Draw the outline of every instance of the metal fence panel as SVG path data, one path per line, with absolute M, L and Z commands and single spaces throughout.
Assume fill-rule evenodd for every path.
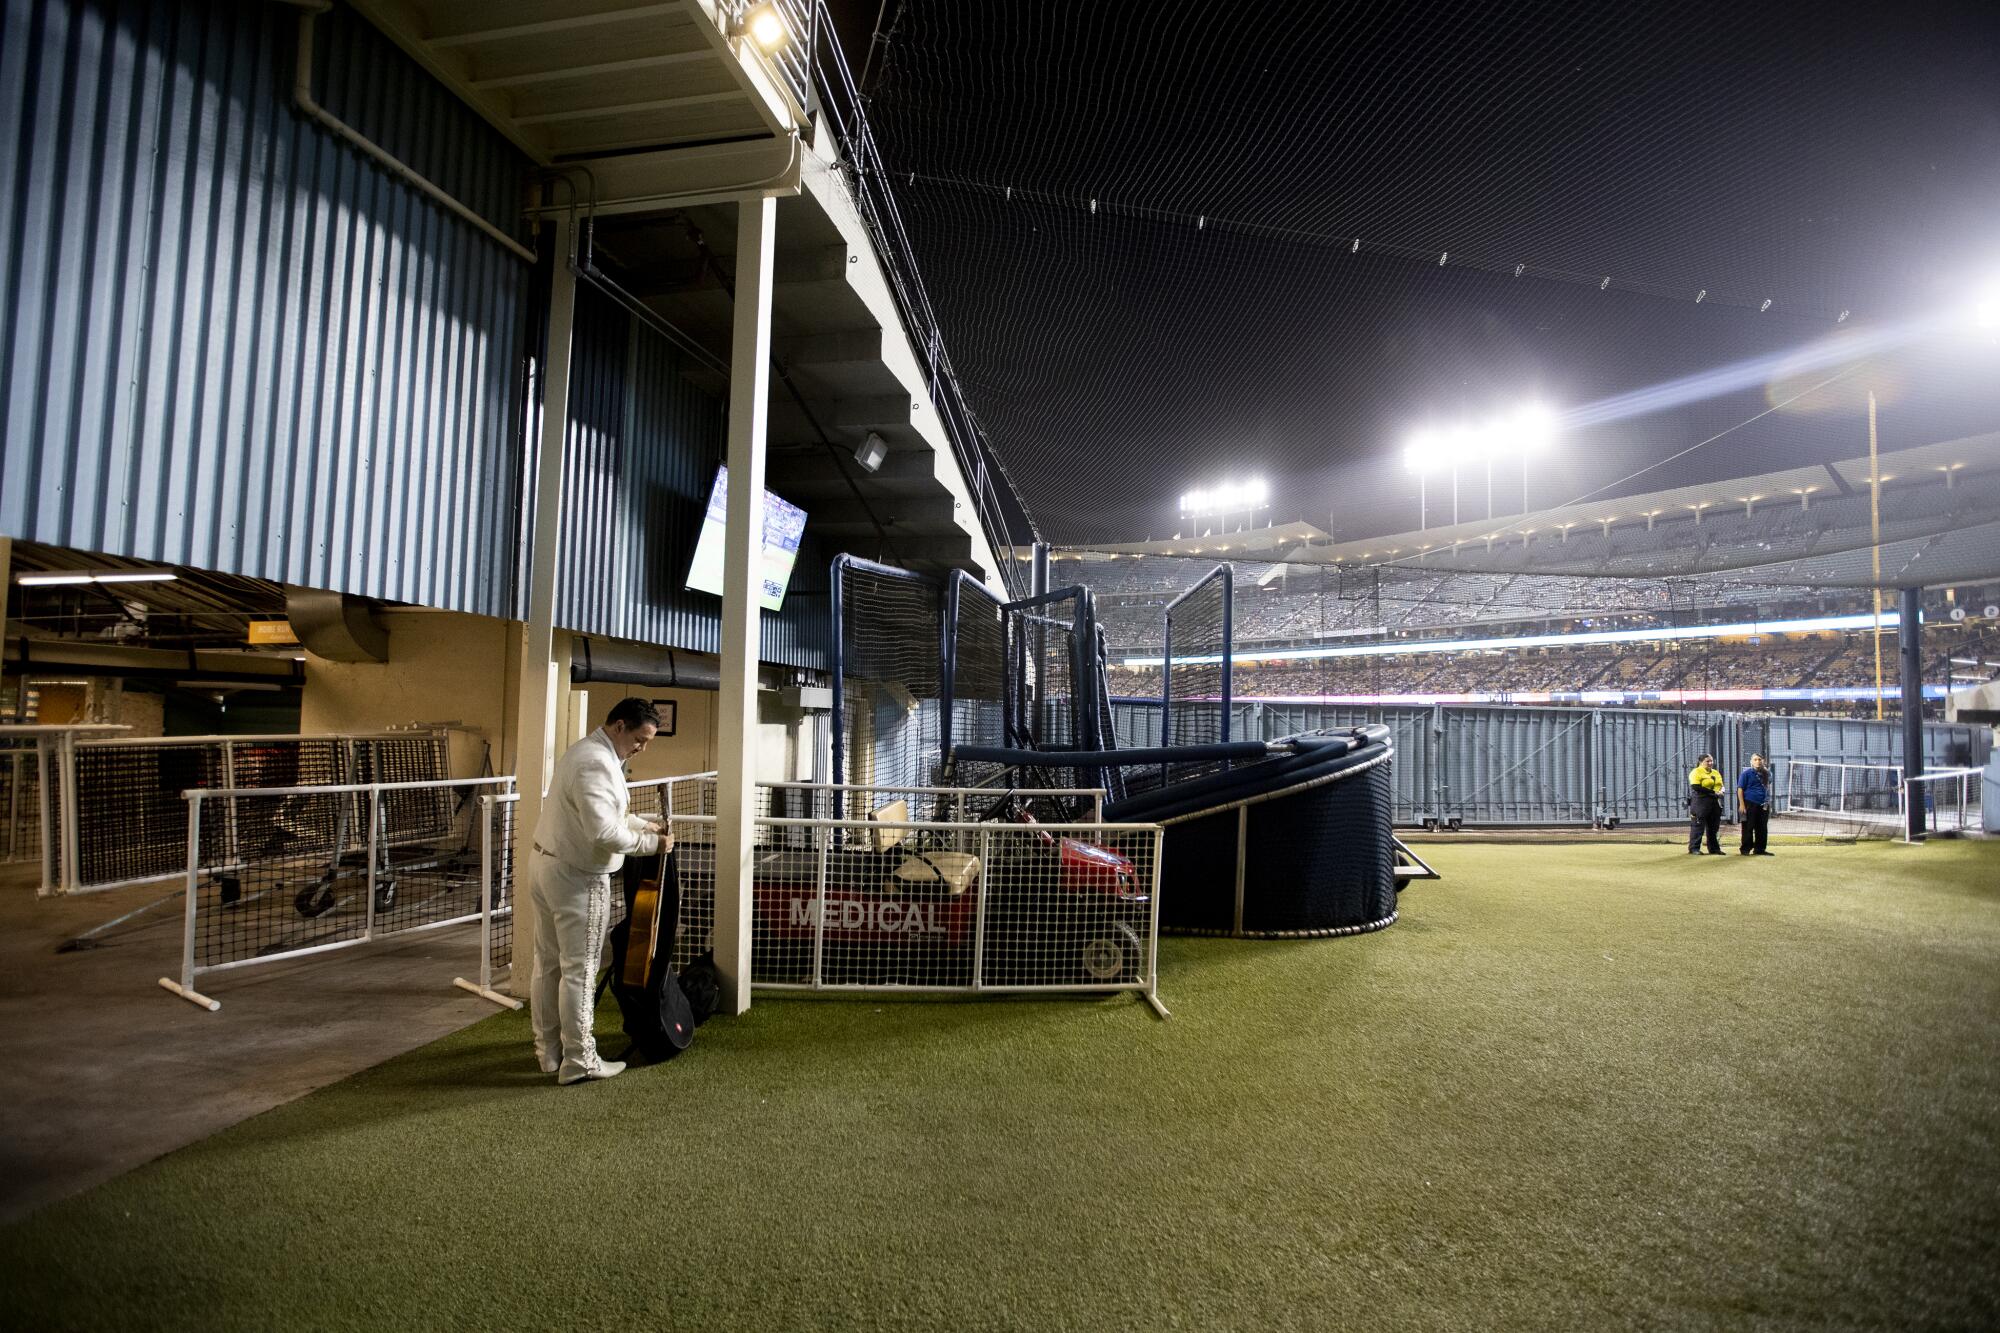
M 981 991 L 1138 991 L 1156 1001 L 1157 877 L 1162 834 L 1156 825 L 1104 825 L 1101 789 L 1016 789 L 1005 797 L 987 789 L 795 783 L 759 784 L 753 900 L 752 981 L 759 989 Z M 715 896 L 714 777 L 708 774 L 632 784 L 632 810 L 670 821 L 682 911 L 674 958 L 678 966 L 711 947 Z M 1042 822 L 1013 822 L 1017 800 Z
M 1573 711 L 1490 708 L 1456 708 L 1445 711 L 1440 764 L 1441 792 L 1440 811 L 1444 816 L 1478 824 L 1541 824 L 1586 822 L 1590 819 L 1588 749 L 1591 714 Z
M 198 975 L 338 949 L 384 936 L 479 920 L 489 878 L 482 847 L 486 808 L 478 797 L 512 792 L 511 776 L 412 783 L 192 790 L 186 805 L 184 852 L 185 896 L 183 953 L 179 979 L 161 978 L 162 987 L 210 1010 L 219 1006 L 194 990 Z M 215 829 L 260 829 L 255 839 L 216 837 Z
M 1303 732 L 1377 723 L 1390 727 L 1395 748 L 1393 817 L 1399 826 L 1455 817 L 1471 825 L 1674 823 L 1686 818 L 1687 773 L 1702 753 L 1713 754 L 1734 802 L 1734 779 L 1755 752 L 1768 757 L 1778 809 L 1782 810 L 1792 761 L 1900 765 L 1901 723 L 1892 721 L 1749 715 L 1716 711 L 1471 705 L 1377 707 L 1243 700 L 1232 705 L 1233 734 L 1245 739 L 1274 739 Z M 1926 767 L 1965 768 L 1983 766 L 1992 749 L 1989 730 L 1969 725 L 1926 723 Z M 1119 746 L 1133 748 L 1158 745 L 1160 707 L 1155 701 L 1123 699 L 1113 705 Z

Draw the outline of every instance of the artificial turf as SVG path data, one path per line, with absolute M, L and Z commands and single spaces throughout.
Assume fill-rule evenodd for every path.
M 744 1019 L 713 1021 L 682 1061 L 563 1090 L 534 1072 L 522 1015 L 503 1015 L 251 1121 L 0 1232 L 0 1304 L 11 1327 L 606 1329 L 1328 1328 L 1341 1326 L 1994 1325 L 2000 1217 L 2000 844 L 1785 846 L 1777 859 L 1691 858 L 1663 844 L 1427 847 L 1446 880 L 1409 889 L 1399 924 L 1373 937 L 1303 942 L 1167 941 L 1161 950 L 1168 1023 L 1131 1001 L 761 1001 Z

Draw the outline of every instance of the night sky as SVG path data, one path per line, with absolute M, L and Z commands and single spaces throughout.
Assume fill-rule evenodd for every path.
M 1329 523 L 1343 539 L 1416 526 L 1416 486 L 1399 459 L 1413 428 L 1481 415 L 1534 395 L 1562 410 L 1743 359 L 1961 313 L 1977 286 L 2000 279 L 2000 6 L 1781 4 L 1251 5 L 855 0 L 839 7 L 845 48 L 858 71 L 879 9 L 886 12 L 868 79 L 871 115 L 964 390 L 1049 539 L 1077 543 L 1171 534 L 1180 492 L 1224 477 L 1267 476 L 1278 498 L 1270 517 Z M 1527 498 L 1536 507 L 1577 499 L 1732 426 L 1725 439 L 1614 487 L 1611 495 L 1866 453 L 1865 392 L 1879 395 L 1884 450 L 2000 429 L 2000 347 L 1942 328 L 1886 354 L 1568 433 L 1535 472 Z M 1497 510 L 1521 508 L 1520 472 L 1503 468 Z M 1748 418 L 1844 369 L 1845 376 L 1746 426 Z M 1484 512 L 1483 474 L 1465 479 L 1466 517 Z

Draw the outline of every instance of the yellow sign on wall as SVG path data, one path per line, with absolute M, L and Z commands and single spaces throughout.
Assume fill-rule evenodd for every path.
M 299 640 L 287 620 L 250 620 L 248 624 L 247 642 L 251 644 L 288 645 L 296 644 Z

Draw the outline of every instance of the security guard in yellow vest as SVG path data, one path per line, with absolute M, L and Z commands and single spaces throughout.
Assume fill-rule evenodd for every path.
M 1725 782 L 1715 767 L 1712 755 L 1703 754 L 1688 775 L 1690 790 L 1688 805 L 1690 820 L 1687 851 L 1690 855 L 1701 851 L 1704 837 L 1708 854 L 1722 855 L 1718 835 L 1722 812 L 1722 794 Z

